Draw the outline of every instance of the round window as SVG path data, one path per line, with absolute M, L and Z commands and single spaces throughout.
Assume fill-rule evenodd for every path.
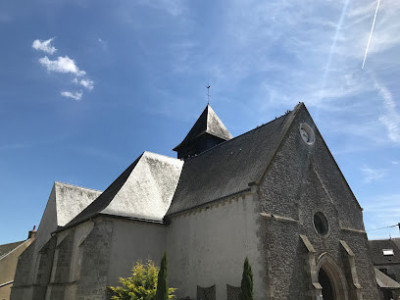
M 317 212 L 314 216 L 314 226 L 317 232 L 322 235 L 326 235 L 328 232 L 329 227 L 328 226 L 328 222 L 326 218 L 323 213 L 319 212 Z
M 315 137 L 313 129 L 306 123 L 301 123 L 300 126 L 299 131 L 300 129 L 300 134 L 304 142 L 305 142 L 309 145 L 312 145 L 315 141 Z

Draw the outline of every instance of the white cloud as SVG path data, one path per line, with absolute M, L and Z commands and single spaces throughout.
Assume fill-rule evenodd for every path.
M 89 90 L 92 90 L 94 87 L 94 82 L 92 80 L 88 79 L 81 79 L 80 82 L 81 85 Z
M 185 11 L 185 5 L 184 1 L 180 0 L 154 0 L 152 1 L 140 0 L 135 3 L 137 4 L 149 7 L 155 9 L 159 10 L 164 11 L 175 17 L 182 15 Z
M 73 92 L 67 91 L 63 91 L 59 94 L 61 94 L 61 96 L 68 98 L 70 98 L 77 101 L 81 100 L 82 98 L 83 93 L 81 92 Z
M 377 238 L 388 237 L 390 233 L 390 235 L 394 236 L 398 236 L 399 230 L 397 226 L 395 226 L 399 221 L 400 209 L 398 205 L 400 197 L 400 194 L 395 193 L 386 195 L 372 196 L 364 201 L 366 203 L 363 205 L 364 211 L 364 218 L 369 221 L 366 223 L 369 237 Z
M 382 179 L 386 174 L 386 171 L 383 169 L 374 169 L 367 166 L 365 166 L 360 170 L 363 172 L 364 176 L 364 182 L 369 183 Z
M 99 37 L 98 40 L 98 42 L 100 46 L 102 49 L 103 50 L 105 51 L 108 50 L 108 42 L 103 39 Z
M 385 113 L 380 116 L 379 119 L 386 128 L 388 132 L 388 136 L 391 141 L 398 143 L 400 142 L 400 113 L 397 112 L 397 108 L 391 92 L 383 85 L 377 82 L 375 84 L 381 97 L 383 98 L 383 105 Z
M 89 91 L 93 90 L 94 86 L 94 82 L 85 76 L 86 72 L 78 67 L 74 60 L 67 56 L 59 56 L 55 59 L 50 59 L 47 55 L 39 59 L 40 64 L 44 67 L 50 72 L 75 75 L 73 82 L 80 85 Z M 57 50 L 51 43 L 53 40 L 53 38 L 44 41 L 38 40 L 33 41 L 32 47 L 37 50 L 43 51 L 49 54 L 54 54 Z M 76 92 L 65 91 L 61 91 L 61 96 L 72 99 L 78 101 L 82 99 L 83 93 L 82 91 Z
M 50 38 L 50 39 L 43 41 L 38 39 L 33 41 L 32 47 L 36 50 L 45 52 L 49 54 L 53 54 L 58 50 L 50 43 L 52 42 L 54 38 Z
M 93 90 L 94 86 L 94 82 L 91 80 L 87 78 L 84 78 L 79 80 L 76 78 L 74 78 L 73 82 L 77 84 L 79 84 L 89 90 Z
M 78 76 L 83 76 L 87 73 L 84 71 L 79 69 L 75 63 L 75 61 L 67 56 L 61 57 L 59 57 L 55 60 L 51 60 L 46 56 L 41 58 L 40 57 L 39 61 L 43 66 L 47 68 L 48 71 L 60 73 L 70 73 L 74 74 Z

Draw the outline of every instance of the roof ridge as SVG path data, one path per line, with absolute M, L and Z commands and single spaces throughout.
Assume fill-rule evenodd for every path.
M 161 154 L 150 151 L 145 150 L 143 153 L 143 155 L 146 153 L 155 154 L 153 155 L 163 156 L 163 157 L 178 161 L 180 161 L 182 160 L 174 157 L 173 157 L 163 154 Z
M 208 133 L 209 131 L 209 126 L 210 112 L 210 108 L 213 111 L 210 105 L 208 103 L 206 107 L 207 112 L 206 121 L 206 128 L 205 133 Z M 201 135 L 200 133 L 199 135 Z
M 283 135 L 291 121 L 296 114 L 298 107 L 293 111 L 288 111 L 284 114 L 238 136 L 227 141 L 225 141 L 197 155 L 185 160 L 183 167 L 181 176 L 170 207 L 167 212 L 166 216 L 216 200 L 236 192 L 249 189 L 249 183 L 257 181 L 263 176 L 272 156 L 276 151 L 277 147 L 280 143 Z M 211 179 L 215 174 L 219 174 L 217 179 Z
M 68 223 L 64 227 L 58 230 L 63 230 L 70 227 L 75 225 L 97 214 L 102 212 L 112 201 L 129 177 L 145 153 L 145 150 L 138 158 L 125 169 L 123 171 L 100 195 Z M 107 199 L 108 194 L 110 194 L 110 199 Z M 90 211 L 90 210 L 94 208 L 94 211 Z
M 280 135 L 279 141 L 274 151 L 274 152 L 265 168 L 264 172 L 257 181 L 258 181 L 259 184 L 266 175 L 273 160 L 279 151 L 281 146 L 292 126 L 297 116 L 297 114 L 302 107 L 306 108 L 303 102 L 299 102 L 292 111 L 288 110 L 285 114 L 288 118 L 292 117 L 291 120 L 285 121 L 285 126 L 287 125 L 286 129 L 284 128 L 283 127 L 283 132 L 281 132 L 281 137 Z
M 206 107 L 194 123 L 189 131 L 179 145 L 173 148 L 174 151 L 178 151 L 183 147 L 187 146 L 188 144 L 192 142 L 200 136 L 204 134 L 208 134 L 219 138 L 223 140 L 231 139 L 232 135 L 212 108 L 208 103 Z
M 20 240 L 22 241 L 10 242 L 12 243 L 1 244 L 0 247 L 3 246 L 5 246 L 13 244 L 25 242 L 27 240 Z
M 0 260 L 1 260 L 9 255 L 24 244 L 25 243 L 31 239 L 26 239 L 28 240 L 25 240 L 17 242 L 12 243 L 4 244 L 1 246 L 5 245 L 14 244 L 14 243 L 18 243 L 18 245 L 15 245 L 17 246 L 13 248 L 9 251 L 5 253 L 1 256 L 0 255 Z
M 90 188 L 83 187 L 81 186 L 72 184 L 58 181 L 54 181 L 54 185 L 59 184 L 65 185 L 67 186 L 74 187 L 82 189 L 90 190 L 100 192 L 104 192 L 101 190 Z
M 392 244 L 390 245 L 394 245 L 400 252 L 400 247 L 395 240 L 396 239 L 400 239 L 398 238 L 391 238 L 387 239 L 381 239 L 369 240 L 369 242 L 386 242 Z
M 233 139 L 226 140 L 194 156 L 189 157 L 184 160 L 193 159 L 194 159 L 216 148 L 232 141 L 236 140 L 236 139 L 251 133 L 264 127 L 284 117 L 287 117 L 290 113 L 294 111 L 293 109 L 292 111 L 288 111 L 282 115 L 268 122 L 258 126 L 235 137 L 231 138 Z

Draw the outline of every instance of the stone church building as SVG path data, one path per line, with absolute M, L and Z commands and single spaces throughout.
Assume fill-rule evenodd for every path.
M 185 138 L 175 149 L 178 159 L 148 152 L 142 154 L 103 192 L 55 182 L 38 229 L 35 242 L 20 256 L 11 296 L 12 300 L 49 299 L 107 299 L 107 287 L 119 285 L 119 277 L 128 277 L 136 261 L 150 259 L 158 263 L 165 250 L 168 254 L 168 285 L 178 288 L 176 298 L 236 300 L 240 284 L 244 259 L 248 257 L 253 270 L 255 299 L 366 300 L 380 299 L 375 278 L 375 272 L 369 255 L 367 235 L 364 228 L 362 210 L 304 104 L 300 102 L 293 110 L 278 118 L 241 135 L 233 138 L 211 107 L 207 106 Z

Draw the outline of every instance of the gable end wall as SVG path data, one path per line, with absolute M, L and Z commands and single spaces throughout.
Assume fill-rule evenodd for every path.
M 344 250 L 340 243 L 341 238 L 346 242 L 354 253 L 357 272 L 362 289 L 363 299 L 378 299 L 374 273 L 367 249 L 367 235 L 363 234 L 364 228 L 362 216 L 362 211 L 328 150 L 306 109 L 302 108 L 298 112 L 287 134 L 259 186 L 260 211 L 264 212 L 264 216 L 259 218 L 260 227 L 258 234 L 262 245 L 261 249 L 264 260 L 264 266 L 267 271 L 264 279 L 268 284 L 269 299 L 316 299 L 311 295 L 315 289 L 312 285 L 311 275 L 307 267 L 308 252 L 300 238 L 300 234 L 307 237 L 316 251 L 314 255 L 316 266 L 324 254 L 328 254 L 342 271 L 346 279 L 343 284 L 348 291 L 350 299 L 354 299 L 356 292 L 348 264 L 348 258 L 343 254 Z M 326 216 L 329 226 L 328 234 L 323 236 L 316 232 L 313 222 L 314 214 L 320 211 Z M 314 129 L 315 137 L 315 143 L 311 145 L 306 144 L 302 139 L 299 132 L 300 122 L 306 122 Z M 354 229 L 356 233 L 350 234 L 341 228 Z M 277 217 L 264 217 L 272 215 Z

